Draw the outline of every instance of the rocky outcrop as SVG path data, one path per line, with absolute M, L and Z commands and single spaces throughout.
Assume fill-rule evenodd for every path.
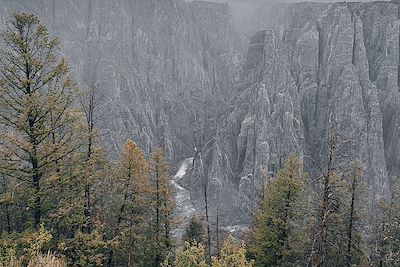
M 362 163 L 366 169 L 365 175 L 368 182 L 371 199 L 385 195 L 389 187 L 384 150 L 382 115 L 379 105 L 377 85 L 369 78 L 370 69 L 364 34 L 369 34 L 360 18 L 368 9 L 368 5 L 333 4 L 313 24 L 309 21 L 303 28 L 302 33 L 296 42 L 295 49 L 306 47 L 305 51 L 295 53 L 292 59 L 294 63 L 294 73 L 299 73 L 299 77 L 307 76 L 307 79 L 298 79 L 299 90 L 307 88 L 302 98 L 302 106 L 307 109 L 302 111 L 305 128 L 306 146 L 306 154 L 312 156 L 322 167 L 325 151 L 323 145 L 329 130 L 329 124 L 334 120 L 337 125 L 337 131 L 340 139 L 337 153 L 341 164 L 356 160 Z M 318 42 L 318 66 L 314 57 L 311 63 L 301 64 L 301 56 L 316 52 Z M 309 165 L 309 169 L 313 176 L 317 175 L 318 170 L 313 170 L 311 161 Z M 304 39 L 309 41 L 310 45 L 304 44 Z
M 218 207 L 223 222 L 239 224 L 249 219 L 249 215 L 255 206 L 260 189 L 266 181 L 283 163 L 286 157 L 292 153 L 303 154 L 303 129 L 300 108 L 300 95 L 289 69 L 289 58 L 284 52 L 282 44 L 271 29 L 258 33 L 252 38 L 246 63 L 243 68 L 242 79 L 238 93 L 232 101 L 228 117 L 213 139 L 198 153 L 192 173 L 182 181 L 187 185 L 199 184 L 194 188 L 193 199 L 204 200 L 195 194 L 199 192 L 204 192 L 204 179 L 208 185 L 210 200 L 211 214 L 215 214 Z M 246 89 L 242 88 L 249 84 L 254 84 Z M 220 197 L 213 201 L 216 194 Z
M 271 22 L 271 29 L 257 33 L 251 38 L 247 58 L 243 65 L 241 79 L 237 86 L 237 94 L 231 101 L 231 110 L 215 138 L 202 149 L 202 154 L 207 156 L 203 178 L 207 181 L 218 181 L 219 188 L 215 192 L 210 189 L 211 194 L 225 194 L 224 204 L 228 214 L 245 214 L 240 218 L 246 221 L 246 214 L 254 208 L 260 187 L 273 177 L 288 155 L 294 152 L 304 158 L 305 166 L 311 177 L 316 178 L 320 175 L 319 168 L 324 166 L 326 160 L 327 138 L 334 131 L 338 139 L 336 164 L 343 169 L 355 160 L 365 168 L 364 177 L 368 185 L 369 205 L 372 209 L 380 198 L 388 196 L 391 183 L 399 176 L 399 89 L 398 85 L 399 29 L 398 7 L 394 3 L 348 3 L 322 4 L 304 3 L 285 5 L 276 8 L 282 16 Z M 194 179 L 201 180 L 197 167 L 200 158 L 196 158 L 192 174 L 185 177 L 187 186 Z M 194 191 L 205 190 L 197 186 Z M 244 223 L 230 220 L 229 223 Z M 212 166 L 213 171 L 206 170 Z

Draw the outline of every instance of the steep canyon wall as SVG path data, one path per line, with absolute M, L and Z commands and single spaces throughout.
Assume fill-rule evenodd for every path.
M 60 37 L 63 45 L 62 52 L 68 60 L 77 83 L 84 90 L 94 85 L 105 96 L 97 126 L 101 128 L 103 142 L 109 149 L 110 156 L 114 158 L 126 138 L 133 138 L 148 154 L 157 147 L 163 147 L 174 165 L 183 159 L 194 157 L 193 163 L 179 182 L 190 194 L 193 207 L 202 213 L 204 184 L 208 187 L 212 214 L 219 210 L 222 225 L 240 225 L 248 222 L 263 183 L 274 176 L 289 154 L 299 154 L 304 160 L 306 169 L 312 179 L 319 176 L 318 166 L 325 165 L 327 143 L 333 127 L 338 134 L 338 166 L 353 161 L 359 161 L 364 165 L 370 205 L 388 194 L 391 184 L 398 179 L 400 172 L 400 99 L 399 6 L 393 2 L 349 3 L 308 3 L 286 4 L 271 7 L 267 15 L 252 19 L 268 25 L 263 31 L 252 33 L 249 41 L 242 40 L 234 30 L 229 5 L 198 1 L 188 3 L 177 0 L 30 0 L 3 0 L 0 5 L 1 30 L 7 18 L 13 11 L 27 11 L 36 13 L 49 28 L 51 33 Z

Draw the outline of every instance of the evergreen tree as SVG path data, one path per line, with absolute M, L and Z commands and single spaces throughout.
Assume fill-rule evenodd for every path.
M 103 149 L 99 144 L 99 130 L 95 127 L 98 117 L 97 111 L 102 103 L 103 98 L 100 94 L 96 86 L 92 85 L 84 95 L 83 93 L 80 99 L 81 109 L 84 114 L 85 120 L 83 144 L 83 157 L 82 161 L 84 162 L 81 175 L 84 185 L 84 215 L 86 220 L 84 231 L 90 234 L 93 229 L 93 224 L 96 216 L 95 211 L 95 207 L 96 201 L 94 189 L 95 185 L 98 184 L 106 170 L 104 167 L 108 165 Z
M 200 244 L 204 243 L 204 230 L 203 223 L 196 216 L 192 216 L 191 220 L 190 221 L 185 230 L 185 232 L 182 238 L 184 242 L 186 242 L 192 245 L 195 244 Z
M 74 237 L 65 240 L 61 240 L 58 247 L 60 252 L 66 257 L 67 261 L 70 266 L 89 266 L 93 267 L 98 266 L 102 266 L 105 259 L 105 255 L 107 244 L 104 240 L 102 235 L 97 232 L 97 230 L 93 230 L 90 234 L 84 232 L 78 231 L 74 233 Z
M 162 149 L 158 149 L 153 154 L 150 168 L 151 180 L 153 189 L 151 193 L 152 197 L 151 207 L 152 207 L 154 211 L 151 233 L 152 250 L 150 254 L 154 255 L 150 261 L 154 261 L 154 266 L 159 267 L 169 253 L 170 253 L 173 246 L 172 228 L 174 224 L 173 211 L 175 207 L 175 203 L 171 181 L 172 177 L 171 178 L 169 167 L 164 157 L 164 153 Z
M 2 35 L 4 42 L 0 51 L 0 126 L 3 130 L 0 134 L 0 155 L 1 173 L 20 182 L 20 187 L 27 187 L 24 193 L 29 196 L 29 202 L 24 209 L 32 211 L 32 222 L 35 228 L 39 227 L 43 215 L 52 205 L 51 201 L 45 203 L 49 198 L 50 191 L 43 187 L 45 180 L 51 179 L 51 175 L 69 154 L 76 150 L 79 145 L 75 142 L 77 134 L 73 126 L 81 115 L 73 107 L 75 92 L 75 83 L 69 78 L 67 62 L 59 57 L 59 42 L 57 38 L 50 38 L 47 29 L 35 15 L 23 13 L 15 13 L 8 22 L 6 30 Z
M 300 217 L 299 210 L 300 201 L 303 200 L 302 196 L 304 189 L 304 181 L 305 175 L 302 169 L 302 163 L 296 156 L 290 156 L 283 167 L 278 173 L 275 179 L 267 185 L 264 197 L 261 203 L 259 212 L 256 215 L 252 234 L 254 239 L 251 249 L 251 253 L 255 256 L 256 266 L 289 266 L 294 264 L 296 260 L 295 256 L 296 252 L 294 248 L 296 244 L 289 242 L 295 239 L 296 231 L 299 231 Z
M 104 149 L 100 146 L 99 135 L 99 131 L 95 127 L 96 109 L 99 103 L 96 96 L 96 92 L 94 88 L 90 88 L 87 93 L 83 93 L 80 99 L 81 106 L 81 110 L 85 120 L 76 131 L 79 131 L 79 137 L 76 141 L 79 145 L 79 149 L 75 151 L 66 157 L 67 164 L 60 165 L 55 171 L 52 176 L 57 183 L 52 182 L 51 186 L 58 197 L 54 198 L 56 205 L 49 214 L 50 223 L 49 226 L 55 229 L 53 237 L 54 245 L 58 250 L 66 255 L 68 262 L 72 264 L 80 262 L 81 265 L 90 266 L 97 266 L 105 257 L 105 248 L 108 244 L 103 240 L 104 234 L 104 223 L 101 217 L 101 208 L 102 192 L 101 188 L 102 183 L 109 174 L 109 164 L 106 158 Z M 87 240 L 93 240 L 93 242 L 83 242 Z
M 97 142 L 97 136 L 93 132 L 91 152 L 89 157 L 87 151 L 87 132 L 85 126 L 81 129 L 82 135 L 78 141 L 81 145 L 79 150 L 69 155 L 68 160 L 69 164 L 60 167 L 56 174 L 52 175 L 57 178 L 58 184 L 53 184 L 53 190 L 57 193 L 58 197 L 57 204 L 49 214 L 49 226 L 54 229 L 54 244 L 60 251 L 66 255 L 69 262 L 81 261 L 84 259 L 78 255 L 90 255 L 86 261 L 88 265 L 98 263 L 100 258 L 104 258 L 104 250 L 107 245 L 103 239 L 105 222 L 102 216 L 103 202 L 102 189 L 103 183 L 106 177 L 112 176 L 106 156 L 104 151 Z M 85 244 L 82 240 L 92 240 L 96 242 L 89 242 Z M 92 258 L 93 262 L 88 261 Z
M 131 140 L 127 140 L 123 148 L 122 154 L 117 164 L 114 176 L 113 185 L 113 203 L 109 203 L 114 206 L 115 218 L 113 224 L 108 226 L 113 230 L 111 234 L 114 240 L 114 248 L 111 249 L 108 261 L 108 266 L 118 266 L 125 263 L 129 266 L 143 266 L 144 256 L 146 249 L 146 237 L 148 234 L 150 219 L 150 210 L 149 212 L 150 196 L 148 170 L 148 165 L 143 152 L 136 143 Z M 115 258 L 114 253 L 118 255 Z

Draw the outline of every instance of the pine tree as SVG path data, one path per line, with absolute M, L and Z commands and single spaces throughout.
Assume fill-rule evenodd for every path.
M 190 221 L 185 230 L 185 232 L 182 238 L 183 241 L 188 243 L 192 245 L 195 244 L 200 244 L 204 243 L 204 230 L 203 223 L 196 216 L 192 216 L 191 220 Z
M 123 260 L 129 266 L 143 266 L 144 255 L 146 248 L 146 243 L 145 243 L 150 221 L 149 207 L 150 201 L 150 196 L 148 170 L 148 165 L 143 152 L 136 143 L 131 140 L 127 140 L 123 148 L 122 154 L 117 164 L 112 185 L 115 187 L 113 193 L 114 203 L 109 203 L 115 207 L 115 216 L 116 220 L 110 226 L 113 230 L 113 238 L 116 242 L 110 252 L 108 262 L 108 266 L 119 266 L 119 262 L 114 263 L 115 260 Z M 119 254 L 114 259 L 114 253 Z
M 151 193 L 153 197 L 151 205 L 154 209 L 154 214 L 152 234 L 152 255 L 154 252 L 154 265 L 159 267 L 171 250 L 173 245 L 172 228 L 174 224 L 173 211 L 175 207 L 175 203 L 169 167 L 164 157 L 164 153 L 162 149 L 159 149 L 154 152 L 150 166 L 151 180 L 153 189 Z
M 260 210 L 256 215 L 253 230 L 253 243 L 250 250 L 255 256 L 256 266 L 285 266 L 294 264 L 296 252 L 294 248 L 296 244 L 289 241 L 294 240 L 295 232 L 299 230 L 300 212 L 299 206 L 304 189 L 304 181 L 305 175 L 302 169 L 302 163 L 296 156 L 290 156 L 283 167 L 278 173 L 275 179 L 266 186 L 265 196 L 261 203 Z
M 109 166 L 104 150 L 101 146 L 99 138 L 99 130 L 95 128 L 95 118 L 97 118 L 97 109 L 100 102 L 95 88 L 90 88 L 87 93 L 82 93 L 80 100 L 81 106 L 81 110 L 85 120 L 76 131 L 79 131 L 79 138 L 75 141 L 80 144 L 79 149 L 70 154 L 67 158 L 68 164 L 64 164 L 59 166 L 53 175 L 53 179 L 57 178 L 57 184 L 52 183 L 53 191 L 57 192 L 58 199 L 53 202 L 58 203 L 48 215 L 51 220 L 49 225 L 54 229 L 54 245 L 61 252 L 65 254 L 69 263 L 85 262 L 85 265 L 97 265 L 101 260 L 105 258 L 104 251 L 107 244 L 103 239 L 104 235 L 104 223 L 101 218 L 102 210 L 100 206 L 102 199 L 102 183 L 110 173 Z M 93 240 L 93 242 L 83 242 L 86 240 Z
M 50 38 L 47 29 L 35 15 L 24 13 L 15 13 L 7 23 L 7 27 L 3 35 L 4 44 L 0 52 L 0 126 L 2 130 L 0 137 L 1 142 L 0 147 L 0 172 L 21 182 L 27 187 L 25 193 L 32 197 L 26 209 L 32 211 L 32 223 L 38 229 L 45 209 L 45 201 L 48 197 L 49 191 L 45 192 L 43 187 L 44 179 L 49 179 L 52 173 L 62 162 L 64 158 L 77 149 L 76 132 L 73 127 L 80 115 L 73 107 L 74 98 L 76 89 L 75 84 L 70 78 L 68 72 L 69 68 L 65 60 L 59 57 L 59 42 L 57 38 Z
M 102 152 L 97 152 L 95 148 L 93 154 L 90 160 L 86 161 L 85 153 L 77 153 L 75 157 L 71 157 L 71 173 L 67 172 L 62 168 L 60 172 L 61 178 L 61 187 L 56 189 L 62 199 L 59 202 L 56 209 L 48 216 L 51 220 L 50 226 L 54 227 L 55 232 L 54 237 L 54 245 L 60 253 L 65 255 L 69 264 L 81 266 L 99 266 L 105 257 L 105 250 L 108 245 L 104 238 L 104 222 L 100 219 L 101 199 L 99 187 L 104 176 L 112 174 L 106 170 L 107 163 Z M 85 190 L 89 182 L 92 184 L 96 183 L 96 186 L 91 187 L 91 211 L 89 218 L 85 212 L 87 201 Z
M 84 214 L 86 219 L 86 223 L 84 231 L 90 234 L 93 229 L 93 221 L 95 217 L 94 211 L 95 207 L 95 199 L 93 199 L 93 188 L 101 179 L 101 174 L 105 172 L 104 167 L 108 165 L 104 152 L 99 143 L 99 131 L 95 127 L 98 117 L 97 113 L 100 105 L 102 104 L 103 97 L 99 92 L 96 86 L 92 85 L 85 94 L 82 95 L 80 99 L 81 107 L 85 116 L 84 139 L 84 157 L 83 162 L 85 163 L 83 167 L 82 177 L 84 182 Z

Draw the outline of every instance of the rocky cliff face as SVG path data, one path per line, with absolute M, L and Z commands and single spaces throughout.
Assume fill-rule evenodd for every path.
M 399 91 L 399 25 L 398 6 L 393 3 L 340 3 L 326 6 L 326 10 L 322 12 L 321 5 L 316 6 L 301 4 L 287 8 L 285 17 L 300 17 L 305 19 L 290 20 L 284 24 L 290 30 L 284 30 L 281 38 L 288 48 L 291 59 L 291 71 L 296 81 L 301 96 L 306 154 L 315 155 L 321 161 L 320 150 L 328 120 L 332 118 L 336 121 L 342 144 L 339 147 L 338 154 L 345 155 L 348 159 L 361 161 L 366 169 L 365 175 L 368 181 L 371 201 L 386 194 L 391 182 L 398 178 L 398 153 L 393 153 L 393 148 L 397 150 L 398 146 L 398 114 L 400 106 L 398 99 Z
M 399 159 L 399 25 L 398 6 L 394 3 L 349 3 L 323 4 L 303 3 L 279 6 L 275 10 L 282 15 L 270 22 L 271 29 L 257 33 L 251 39 L 247 60 L 243 65 L 242 79 L 237 88 L 237 94 L 231 103 L 231 111 L 215 138 L 202 151 L 206 168 L 204 176 L 208 183 L 213 196 L 218 195 L 224 199 L 218 202 L 230 213 L 246 215 L 254 206 L 254 201 L 261 185 L 273 176 L 289 154 L 294 153 L 304 158 L 305 166 L 311 177 L 319 177 L 319 168 L 325 166 L 328 136 L 335 132 L 337 140 L 336 165 L 344 167 L 353 161 L 360 162 L 365 169 L 365 178 L 368 183 L 369 205 L 373 207 L 379 198 L 387 196 L 392 182 L 398 179 Z M 201 180 L 202 175 L 195 166 L 191 177 L 186 177 L 188 184 Z
M 189 4 L 179 0 L 158 1 L 154 0 L 85 0 L 81 1 L 49 0 L 30 1 L 18 0 L 5 0 L 0 5 L 0 20 L 2 24 L 13 11 L 27 11 L 36 13 L 49 28 L 50 32 L 61 39 L 64 53 L 71 67 L 80 88 L 84 90 L 94 84 L 103 95 L 105 100 L 98 125 L 104 134 L 104 141 L 110 149 L 110 153 L 113 157 L 127 138 L 132 138 L 140 143 L 143 149 L 148 153 L 157 147 L 163 147 L 171 160 L 177 160 L 191 156 L 196 146 L 201 146 L 203 132 L 208 139 L 215 131 L 215 127 L 205 119 L 212 112 L 217 117 L 225 107 L 225 102 L 231 91 L 232 85 L 236 78 L 240 41 L 231 26 L 229 5 L 195 1 Z
M 323 143 L 331 120 L 336 121 L 339 138 L 338 156 L 346 156 L 346 161 L 355 160 L 362 162 L 366 169 L 365 177 L 368 181 L 370 194 L 376 197 L 384 195 L 389 185 L 385 157 L 383 132 L 385 128 L 383 122 L 382 114 L 385 108 L 384 99 L 388 98 L 385 92 L 393 90 L 398 91 L 397 80 L 398 66 L 398 22 L 397 15 L 390 14 L 389 10 L 396 10 L 396 6 L 392 4 L 336 4 L 329 6 L 327 10 L 322 13 L 316 21 L 310 20 L 301 22 L 294 25 L 295 30 L 286 36 L 288 46 L 294 50 L 291 67 L 297 81 L 297 85 L 302 96 L 302 115 L 305 128 L 304 134 L 306 143 L 305 155 L 311 155 L 319 161 L 323 160 Z M 371 40 L 378 38 L 373 37 L 379 26 L 384 34 L 376 40 L 379 44 L 370 45 Z M 318 58 L 306 56 L 317 51 Z M 374 23 L 374 19 L 370 16 L 377 16 L 381 21 Z M 298 10 L 308 12 L 305 6 L 301 6 Z M 374 69 L 380 74 L 374 76 Z M 308 60 L 304 60 L 304 54 Z M 385 80 L 386 84 L 380 83 Z M 370 15 L 375 12 L 379 14 Z
M 104 95 L 105 101 L 98 125 L 105 134 L 103 138 L 112 157 L 126 138 L 136 139 L 147 153 L 159 146 L 163 147 L 171 160 L 176 163 L 181 159 L 195 157 L 185 167 L 185 175 L 177 175 L 176 179 L 185 201 L 191 201 L 189 207 L 201 213 L 204 207 L 204 186 L 207 186 L 211 215 L 220 214 L 220 223 L 226 226 L 248 223 L 250 213 L 256 205 L 260 188 L 274 176 L 288 155 L 294 153 L 304 158 L 305 166 L 311 177 L 319 176 L 318 166 L 323 166 L 326 159 L 327 138 L 335 128 L 338 141 L 337 164 L 341 165 L 356 160 L 362 163 L 368 183 L 370 206 L 389 193 L 391 183 L 398 178 L 400 171 L 400 99 L 399 8 L 396 3 L 304 3 L 280 5 L 268 12 L 275 14 L 274 19 L 260 15 L 259 22 L 268 22 L 270 28 L 254 34 L 250 40 L 247 55 L 241 58 L 243 44 L 232 28 L 229 5 L 198 1 L 187 3 L 177 0 L 81 0 L 42 0 L 38 1 L 6 0 L 0 5 L 0 21 L 4 22 L 8 15 L 15 10 L 36 12 L 55 35 L 60 36 L 63 44 L 63 52 L 69 61 L 78 85 L 84 89 L 94 84 Z

